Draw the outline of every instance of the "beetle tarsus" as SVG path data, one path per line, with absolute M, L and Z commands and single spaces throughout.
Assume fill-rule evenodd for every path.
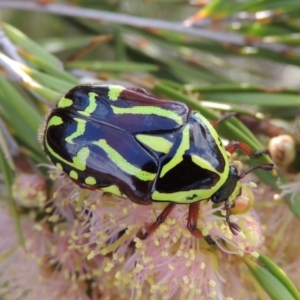
M 254 158 L 258 158 L 265 154 L 268 154 L 269 156 L 270 153 L 268 149 L 261 149 L 263 150 L 258 150 L 253 152 L 253 154 L 249 157 Z
M 144 240 L 149 236 L 149 232 L 147 230 L 144 232 L 143 233 L 141 229 L 137 234 L 137 237 L 142 240 Z
M 230 221 L 230 211 L 231 205 L 229 201 L 227 200 L 225 200 L 226 219 L 226 221 L 228 224 L 229 228 L 234 235 L 237 235 L 240 230 L 241 232 L 241 229 L 237 223 L 233 222 Z
M 212 238 L 210 235 L 206 235 L 208 236 L 204 236 L 204 238 L 208 245 L 215 245 L 216 243 Z
M 204 237 L 203 236 L 201 232 L 198 228 L 194 228 L 192 229 L 188 228 L 191 234 L 196 238 Z
M 241 232 L 241 229 L 237 223 L 232 222 L 228 222 L 229 227 L 232 233 L 232 234 L 237 235 L 240 230 Z

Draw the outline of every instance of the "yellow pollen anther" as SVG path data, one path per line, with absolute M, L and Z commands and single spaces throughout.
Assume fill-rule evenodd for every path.
M 162 251 L 161 254 L 162 257 L 168 257 L 169 256 L 168 252 L 164 251 Z
M 217 294 L 215 291 L 214 291 L 210 293 L 209 296 L 211 298 L 215 298 Z
M 209 285 L 213 287 L 217 286 L 216 285 L 216 282 L 213 280 L 209 280 Z
M 254 188 L 258 187 L 257 186 L 257 184 L 253 182 L 250 182 L 249 185 Z
M 88 260 L 90 260 L 94 258 L 96 254 L 95 251 L 92 250 L 92 252 L 91 250 L 87 257 Z
M 188 285 L 189 281 L 187 276 L 183 276 L 183 280 L 186 285 L 187 283 Z
M 186 262 L 185 265 L 186 267 L 190 267 L 192 264 L 192 262 L 190 260 Z

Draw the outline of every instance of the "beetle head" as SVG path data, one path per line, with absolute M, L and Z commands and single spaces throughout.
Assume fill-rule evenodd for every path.
M 232 205 L 237 197 L 241 194 L 242 185 L 240 181 L 240 179 L 244 178 L 246 175 L 257 169 L 261 169 L 263 170 L 270 171 L 274 169 L 274 165 L 272 164 L 262 164 L 251 167 L 248 171 L 244 172 L 239 175 L 237 169 L 234 165 L 229 167 L 229 172 L 227 180 L 225 182 L 221 188 L 213 195 L 211 199 L 214 203 L 218 204 L 222 202 L 227 201 Z
M 229 167 L 229 172 L 227 180 L 225 182 L 221 188 L 213 195 L 211 199 L 214 203 L 218 204 L 227 200 L 232 204 L 233 204 L 235 200 L 241 193 L 241 184 L 237 169 L 234 165 Z

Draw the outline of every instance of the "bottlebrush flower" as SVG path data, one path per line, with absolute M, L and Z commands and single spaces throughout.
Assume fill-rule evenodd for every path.
M 186 227 L 188 205 L 177 205 L 165 221 L 154 233 L 143 241 L 136 236 L 139 231 L 153 223 L 166 204 L 154 203 L 148 206 L 138 205 L 125 198 L 114 196 L 110 194 L 80 188 L 61 172 L 52 169 L 51 173 L 54 183 L 45 204 L 29 216 L 25 215 L 21 217 L 22 225 L 29 221 L 31 230 L 24 228 L 24 237 L 26 241 L 26 252 L 18 245 L 16 235 L 12 242 L 6 241 L 12 238 L 13 234 L 7 237 L 4 228 L 9 227 L 12 233 L 13 223 L 6 209 L 2 211 L 3 230 L 1 234 L 3 242 L 1 246 L 8 257 L 0 263 L 0 268 L 10 268 L 10 279 L 2 274 L 0 283 L 3 287 L 9 281 L 14 283 L 7 286 L 4 295 L 17 299 L 14 291 L 19 290 L 21 294 L 26 294 L 29 299 L 63 299 L 67 294 L 69 299 L 126 299 L 171 299 L 176 296 L 182 299 L 208 298 L 217 299 L 228 299 L 240 293 L 249 283 L 244 273 L 249 274 L 243 269 L 242 256 L 251 254 L 255 256 L 255 251 L 260 247 L 263 239 L 259 221 L 255 213 L 250 209 L 253 204 L 253 195 L 245 189 L 230 217 L 232 221 L 237 222 L 242 229 L 237 235 L 233 235 L 225 221 L 223 206 L 216 206 L 210 201 L 201 201 L 198 222 L 198 227 L 204 236 L 208 235 L 215 245 L 209 245 L 204 238 L 195 239 Z M 232 285 L 236 285 L 235 289 L 228 289 Z M 25 275 L 26 268 L 31 270 Z
M 40 206 L 43 207 L 44 202 L 46 199 L 46 188 L 45 190 L 46 183 L 45 179 L 35 174 L 26 174 L 24 173 L 17 176 L 14 182 L 12 189 L 14 198 L 18 204 L 22 206 L 29 207 L 36 207 Z

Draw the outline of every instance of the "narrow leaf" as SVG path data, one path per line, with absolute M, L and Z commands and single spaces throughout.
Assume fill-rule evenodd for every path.
M 267 257 L 262 254 L 260 254 L 258 259 L 267 270 L 272 273 L 275 277 L 279 279 L 295 298 L 296 299 L 300 299 L 300 294 L 297 288 L 283 270 L 277 266 L 274 262 Z
M 13 183 L 14 175 L 9 165 L 6 160 L 4 154 L 0 148 L 0 167 L 1 173 L 3 176 L 4 180 L 7 190 L 8 198 L 10 206 L 10 210 L 12 214 L 15 223 L 17 235 L 21 246 L 25 249 L 25 243 L 22 231 L 20 220 L 18 214 L 16 205 L 14 200 L 12 194 L 11 188 Z
M 0 24 L 2 27 L 7 36 L 17 45 L 32 55 L 40 58 L 41 59 L 45 61 L 50 65 L 52 65 L 57 68 L 61 66 L 61 62 L 54 56 L 50 54 L 44 49 L 39 45 L 28 37 L 23 33 L 14 27 L 6 23 L 2 22 Z
M 245 262 L 250 271 L 255 278 L 258 282 L 264 289 L 273 300 L 295 300 L 294 296 L 293 295 L 284 284 L 267 269 L 260 266 L 256 263 L 251 260 L 247 259 L 247 261 L 245 258 Z

